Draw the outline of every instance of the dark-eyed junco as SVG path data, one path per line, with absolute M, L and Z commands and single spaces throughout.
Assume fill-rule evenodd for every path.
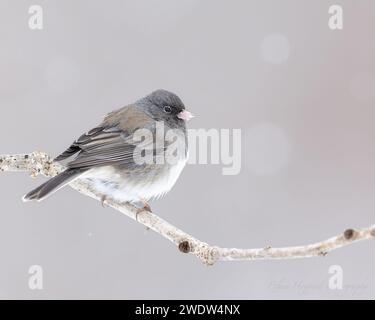
M 149 209 L 148 200 L 162 196 L 172 188 L 185 165 L 187 160 L 187 143 L 186 122 L 193 116 L 185 108 L 184 104 L 178 96 L 165 90 L 157 90 L 134 103 L 108 114 L 101 124 L 80 137 L 64 152 L 55 159 L 55 161 L 67 161 L 66 170 L 24 196 L 24 201 L 41 201 L 51 194 L 77 179 L 88 179 L 107 197 L 119 201 L 143 203 L 144 207 Z M 168 147 L 175 143 L 174 161 L 164 160 Z M 172 141 L 165 141 L 167 130 L 172 130 L 176 139 Z M 147 151 L 151 151 L 151 161 L 144 161 Z M 162 133 L 158 132 L 157 125 L 164 125 Z M 178 152 L 182 146 L 183 152 Z M 151 135 L 147 135 L 148 131 Z M 161 157 L 163 161 L 159 161 Z

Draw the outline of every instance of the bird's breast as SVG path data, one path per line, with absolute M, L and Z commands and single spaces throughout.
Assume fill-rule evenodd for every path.
M 88 180 L 103 194 L 120 201 L 138 201 L 141 199 L 147 200 L 159 198 L 171 190 L 181 173 L 187 162 L 187 156 L 171 164 L 167 163 L 163 164 L 147 164 L 130 168 L 124 165 L 106 166 L 94 168 L 85 173 L 81 178 Z

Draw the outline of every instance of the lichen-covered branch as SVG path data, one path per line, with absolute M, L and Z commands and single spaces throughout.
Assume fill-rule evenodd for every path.
M 223 248 L 210 245 L 197 239 L 172 225 L 154 214 L 147 211 L 143 211 L 137 214 L 137 208 L 128 203 L 118 203 L 106 197 L 106 205 L 110 206 L 158 233 L 176 245 L 181 252 L 186 253 L 190 253 L 196 256 L 206 264 L 211 265 L 218 261 L 235 261 L 244 260 L 279 259 L 304 258 L 318 256 L 325 256 L 328 252 L 359 241 L 369 239 L 375 237 L 375 224 L 366 228 L 356 230 L 352 229 L 348 229 L 341 234 L 323 241 L 301 246 L 276 248 L 270 247 L 250 249 Z M 0 171 L 24 172 L 28 172 L 34 177 L 40 174 L 49 177 L 55 176 L 65 168 L 60 164 L 55 162 L 46 154 L 42 152 L 34 152 L 29 154 L 7 155 L 0 155 Z M 104 195 L 99 192 L 86 180 L 77 180 L 70 184 L 70 186 L 83 194 L 100 201 L 103 199 Z

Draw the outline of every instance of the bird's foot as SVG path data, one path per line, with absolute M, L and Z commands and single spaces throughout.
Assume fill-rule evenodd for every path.
M 151 214 L 152 212 L 152 210 L 150 206 L 147 202 L 142 203 L 144 204 L 143 210 L 146 211 L 150 212 Z
M 107 199 L 107 196 L 105 195 L 104 194 L 101 198 L 101 204 L 104 209 L 106 207 L 106 203 L 105 203 Z
M 150 206 L 146 201 L 142 199 L 141 202 L 143 205 L 143 207 L 142 208 L 138 208 L 136 212 L 136 219 L 138 222 L 138 216 L 141 212 L 146 211 L 151 213 L 152 211 Z M 149 229 L 148 227 L 147 230 Z

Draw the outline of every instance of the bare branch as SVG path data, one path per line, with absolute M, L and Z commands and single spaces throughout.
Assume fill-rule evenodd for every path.
M 147 211 L 143 211 L 137 214 L 137 208 L 128 203 L 119 203 L 107 198 L 105 204 L 123 213 L 142 224 L 158 233 L 176 245 L 181 252 L 186 253 L 191 253 L 208 265 L 212 265 L 218 261 L 260 260 L 261 259 L 280 259 L 303 258 L 318 256 L 325 256 L 328 252 L 359 241 L 369 239 L 375 237 L 375 225 L 370 226 L 359 230 L 349 229 L 338 235 L 326 240 L 302 246 L 275 248 L 270 247 L 250 249 L 223 248 L 210 245 L 197 239 L 172 225 L 154 214 Z M 34 177 L 40 174 L 49 177 L 55 176 L 65 169 L 62 165 L 53 161 L 48 155 L 42 152 L 34 152 L 30 154 L 8 155 L 0 155 L 0 171 L 24 172 L 28 172 Z M 70 184 L 70 186 L 83 194 L 100 201 L 104 195 L 99 192 L 87 180 L 77 180 Z

